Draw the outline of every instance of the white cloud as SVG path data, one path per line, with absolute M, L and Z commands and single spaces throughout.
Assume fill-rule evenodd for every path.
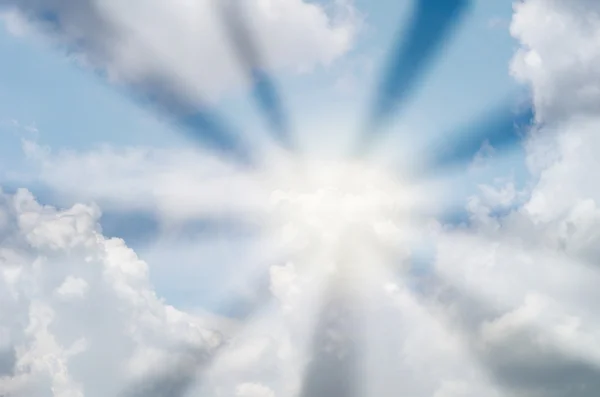
M 538 114 L 542 119 L 555 119 L 570 118 L 586 114 L 597 116 L 600 111 L 600 72 L 596 66 L 600 61 L 600 47 L 596 44 L 600 38 L 600 3 L 593 0 L 528 0 L 515 3 L 515 12 L 511 26 L 511 33 L 521 42 L 521 48 L 514 59 L 512 69 L 517 78 L 531 85 Z
M 236 397 L 275 397 L 274 392 L 269 388 L 263 385 L 250 383 L 245 383 L 238 386 L 236 390 Z
M 243 214 L 264 211 L 266 192 L 261 186 L 260 176 L 227 163 L 216 156 L 189 149 L 125 148 L 104 147 L 86 152 L 63 151 L 55 152 L 27 140 L 24 145 L 25 153 L 38 168 L 39 174 L 34 177 L 57 194 L 62 202 L 98 202 L 103 209 L 138 210 L 156 213 L 166 223 L 189 218 L 234 213 Z
M 171 348 L 182 345 L 193 346 L 209 352 L 221 343 L 219 332 L 207 330 L 205 320 L 180 312 L 165 304 L 157 297 L 148 280 L 148 267 L 120 240 L 106 238 L 99 233 L 97 223 L 99 212 L 96 208 L 78 205 L 64 211 L 38 204 L 27 191 L 21 190 L 13 196 L 0 193 L 0 211 L 7 219 L 2 230 L 2 242 L 0 246 L 0 327 L 1 333 L 0 364 L 0 395 L 29 396 L 53 395 L 59 397 L 99 396 L 116 395 L 133 378 L 169 357 L 176 357 Z M 135 357 L 147 357 L 141 361 Z
M 530 86 L 535 103 L 538 121 L 527 144 L 527 161 L 533 176 L 531 183 L 519 193 L 510 182 L 499 189 L 495 186 L 483 187 L 470 203 L 473 225 L 469 228 L 441 231 L 437 237 L 436 273 L 444 286 L 437 304 L 443 307 L 442 315 L 454 327 L 464 333 L 473 357 L 488 375 L 488 388 L 496 386 L 503 395 L 530 397 L 535 396 L 596 396 L 600 387 L 600 311 L 595 303 L 599 298 L 600 268 L 597 263 L 600 243 L 599 191 L 598 184 L 600 142 L 597 132 L 600 125 L 600 91 L 596 88 L 600 82 L 597 65 L 600 58 L 597 43 L 600 36 L 600 2 L 585 0 L 527 0 L 516 3 L 511 32 L 522 44 L 511 65 L 515 76 Z M 453 381 L 437 390 L 440 395 L 465 395 L 464 383 Z M 492 209 L 519 206 L 505 216 L 491 216 Z
M 79 59 L 106 72 L 111 80 L 143 85 L 164 82 L 176 88 L 177 92 L 188 99 L 198 99 L 199 93 L 212 97 L 221 94 L 241 82 L 238 64 L 215 14 L 218 3 L 212 0 L 189 1 L 139 0 L 125 2 L 117 0 L 83 0 L 76 4 L 63 0 L 42 1 L 38 0 L 1 0 L 0 6 L 9 7 L 6 20 L 11 31 L 21 31 L 16 21 L 29 20 L 40 25 Z M 263 0 L 247 2 L 246 12 L 269 67 L 294 71 L 309 70 L 319 65 L 328 65 L 351 49 L 361 18 L 348 0 L 336 0 L 325 6 L 302 0 Z
M 83 298 L 88 288 L 88 283 L 84 279 L 71 276 L 68 276 L 60 287 L 56 291 L 57 294 L 63 298 Z
M 0 20 L 2 20 L 7 31 L 11 34 L 15 36 L 20 37 L 24 36 L 30 32 L 29 25 L 20 13 L 13 9 L 12 10 L 4 11 L 0 12 Z

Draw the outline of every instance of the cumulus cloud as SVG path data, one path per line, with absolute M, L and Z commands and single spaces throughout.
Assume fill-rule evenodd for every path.
M 99 396 L 116 395 L 124 385 L 147 372 L 151 366 L 163 361 L 177 358 L 174 347 L 184 346 L 193 347 L 208 354 L 222 342 L 219 330 L 211 330 L 211 324 L 201 318 L 191 316 L 165 304 L 155 293 L 148 279 L 148 268 L 122 240 L 105 238 L 99 231 L 97 221 L 100 214 L 96 207 L 79 205 L 63 210 L 41 205 L 24 189 L 14 195 L 0 194 L 0 212 L 4 221 L 0 229 L 0 304 L 2 308 L 0 319 L 0 395 L 21 396 L 38 396 L 51 394 L 55 396 Z
M 243 81 L 235 57 L 223 32 L 216 14 L 218 2 L 210 0 L 191 1 L 187 0 L 117 1 L 86 0 L 77 2 L 62 0 L 41 1 L 37 0 L 1 0 L 0 7 L 7 9 L 4 13 L 10 32 L 22 32 L 23 21 L 28 21 L 41 29 L 82 62 L 100 70 L 112 80 L 135 85 L 154 85 L 161 82 L 176 88 L 182 98 L 197 100 L 200 93 L 214 98 Z M 246 13 L 270 68 L 305 72 L 319 65 L 328 65 L 351 49 L 361 19 L 349 0 L 335 0 L 326 6 L 302 0 L 247 1 Z
M 600 4 L 593 0 L 529 0 L 515 3 L 515 11 L 511 26 L 511 33 L 521 42 L 521 47 L 513 61 L 512 67 L 513 73 L 518 79 L 531 85 L 538 117 L 557 120 L 586 115 L 596 116 L 600 110 L 597 99 L 600 95 L 600 72 L 596 66 L 600 60 L 600 49 L 597 44 L 600 33 Z
M 589 259 L 593 259 L 593 241 L 596 235 L 597 209 L 600 191 L 593 178 L 600 168 L 597 154 L 600 149 L 600 141 L 597 131 L 600 124 L 599 91 L 594 88 L 600 81 L 596 66 L 600 53 L 595 43 L 600 32 L 600 4 L 594 1 L 529 0 L 517 4 L 511 30 L 523 45 L 513 60 L 514 73 L 529 84 L 536 104 L 540 126 L 533 133 L 527 148 L 529 167 L 537 183 L 530 192 L 531 198 L 524 207 L 524 212 L 539 227 L 550 229 L 545 235 L 552 234 L 551 240 L 554 247 L 560 247 L 572 255 L 585 254 Z M 538 59 L 534 63 L 530 58 Z
M 600 32 L 599 3 L 594 1 L 527 0 L 516 3 L 510 32 L 522 43 L 511 65 L 514 75 L 529 86 L 535 103 L 538 123 L 532 130 L 526 146 L 528 164 L 532 178 L 530 185 L 519 192 L 510 182 L 502 186 L 482 187 L 479 195 L 470 200 L 471 227 L 445 230 L 437 234 L 437 258 L 434 265 L 437 294 L 433 304 L 450 327 L 460 332 L 473 360 L 487 376 L 490 385 L 481 392 L 474 394 L 469 391 L 471 384 L 460 379 L 437 390 L 441 395 L 490 395 L 492 386 L 503 395 L 530 397 L 545 396 L 595 396 L 600 389 L 600 312 L 597 307 L 600 272 L 597 263 L 599 240 L 598 205 L 600 198 L 596 176 L 600 170 L 598 129 L 600 121 L 597 62 L 599 53 L 596 43 Z M 504 216 L 494 215 L 495 211 L 512 207 Z

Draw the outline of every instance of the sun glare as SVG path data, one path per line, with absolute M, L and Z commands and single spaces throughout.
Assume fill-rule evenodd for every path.
M 357 261 L 368 250 L 371 257 L 373 252 L 385 247 L 397 247 L 409 239 L 410 214 L 418 196 L 416 190 L 391 177 L 379 169 L 356 163 L 326 162 L 316 162 L 309 165 L 303 164 L 301 168 L 287 172 L 272 181 L 272 185 L 277 187 L 271 191 L 269 202 L 270 213 L 274 234 L 285 243 L 299 251 L 309 252 L 313 259 L 320 258 L 316 262 L 329 264 L 337 270 L 343 262 L 346 266 Z

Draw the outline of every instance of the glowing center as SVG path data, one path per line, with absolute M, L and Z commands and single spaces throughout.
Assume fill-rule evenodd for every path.
M 380 238 L 399 232 L 399 226 L 413 199 L 409 191 L 380 171 L 356 165 L 325 164 L 319 163 L 305 169 L 271 194 L 271 206 L 287 238 L 307 244 L 311 243 L 326 244 L 349 242 L 349 234 L 374 235 Z

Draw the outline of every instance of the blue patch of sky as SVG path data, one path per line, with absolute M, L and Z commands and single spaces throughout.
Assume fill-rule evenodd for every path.
M 12 36 L 4 30 L 0 30 L 0 51 L 5 62 L 0 63 L 0 118 L 5 119 L 14 119 L 24 123 L 34 123 L 40 131 L 40 143 L 58 147 L 87 148 L 101 142 L 110 142 L 116 144 L 137 144 L 144 142 L 164 144 L 169 137 L 161 126 L 129 100 L 88 71 L 83 69 L 67 58 L 59 51 L 40 41 Z
M 256 252 L 257 238 L 246 236 L 226 236 L 213 235 L 203 238 L 186 236 L 180 239 L 168 238 L 138 249 L 138 253 L 149 265 L 152 270 L 151 275 L 153 283 L 161 295 L 166 297 L 168 303 L 181 307 L 192 307 L 201 308 L 220 315 L 239 318 L 246 316 L 269 299 L 271 295 L 269 291 L 269 267 L 273 264 L 266 260 L 264 253 Z

